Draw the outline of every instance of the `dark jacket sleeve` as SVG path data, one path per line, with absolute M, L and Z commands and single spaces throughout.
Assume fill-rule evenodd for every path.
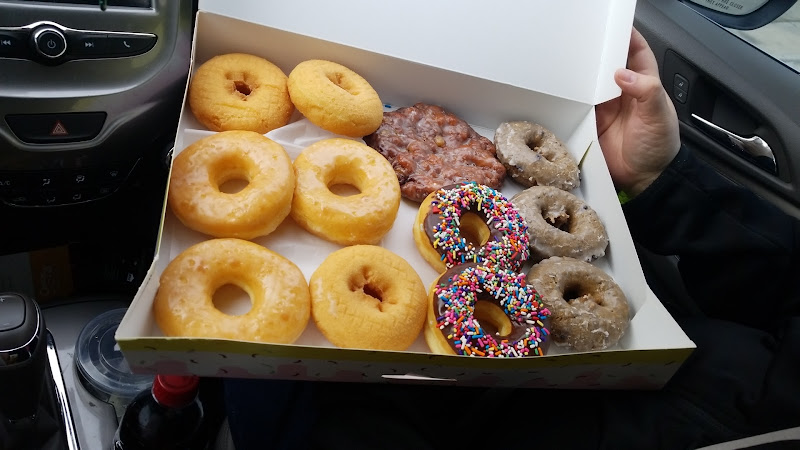
M 633 238 L 644 247 L 657 254 L 679 256 L 678 266 L 687 290 L 698 305 L 707 315 L 763 327 L 771 327 L 789 316 L 798 315 L 800 304 L 800 227 L 798 221 L 751 192 L 733 183 L 696 158 L 686 147 L 682 147 L 675 159 L 653 184 L 623 207 Z

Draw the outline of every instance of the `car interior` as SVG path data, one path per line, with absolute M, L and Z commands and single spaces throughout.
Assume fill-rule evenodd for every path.
M 0 269 L 0 292 L 18 292 L 38 300 L 46 318 L 53 321 L 51 340 L 63 362 L 81 329 L 61 333 L 56 321 L 73 314 L 83 324 L 102 311 L 128 305 L 147 274 L 157 244 L 176 129 L 187 80 L 197 0 L 0 0 Z M 676 106 L 683 143 L 724 175 L 800 219 L 800 2 L 793 0 L 638 0 L 633 24 L 649 42 L 658 61 L 662 83 Z M 648 285 L 669 308 L 687 308 L 686 293 L 681 287 L 675 255 L 657 255 L 637 247 Z M 111 407 L 102 412 L 88 400 L 72 399 L 71 405 L 95 421 L 63 419 L 97 438 L 112 432 L 118 418 Z M 97 448 L 60 437 L 36 448 Z M 89 384 L 74 372 L 65 373 L 61 382 Z M 92 60 L 91 69 L 74 69 L 73 59 Z M 800 439 L 800 429 L 793 436 L 779 435 L 766 440 Z M 76 305 L 89 305 L 82 314 L 72 312 Z M 50 414 L 59 415 L 59 408 L 49 404 Z M 216 430 L 222 417 L 212 414 Z M 209 405 L 220 401 L 211 394 Z

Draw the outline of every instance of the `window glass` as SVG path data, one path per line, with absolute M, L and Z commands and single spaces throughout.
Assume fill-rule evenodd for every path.
M 800 73 L 800 2 L 797 2 L 784 13 L 772 22 L 758 28 L 749 30 L 726 28 L 730 32 Z

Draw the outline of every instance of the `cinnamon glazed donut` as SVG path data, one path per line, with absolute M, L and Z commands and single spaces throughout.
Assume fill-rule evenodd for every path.
M 442 187 L 456 183 L 473 181 L 497 189 L 501 188 L 506 172 L 502 164 L 497 160 L 495 146 L 490 140 L 480 135 L 464 120 L 436 105 L 418 103 L 412 106 L 384 113 L 381 125 L 374 133 L 364 137 L 365 142 L 390 161 L 400 183 L 403 196 L 412 201 L 421 202 L 432 192 Z
M 509 357 L 542 356 L 546 353 L 549 343 L 548 319 L 550 312 L 544 307 L 537 291 L 525 282 L 525 276 L 511 271 L 474 264 L 465 264 L 448 269 L 431 287 L 429 307 L 424 336 L 431 350 L 436 353 L 488 357 Z
M 579 168 L 576 160 L 569 152 L 564 144 L 549 130 L 539 124 L 523 121 L 502 123 L 496 130 L 494 139 L 497 150 L 497 156 L 512 178 L 525 187 L 540 185 L 553 186 L 563 190 L 572 190 L 580 186 Z
M 287 77 L 281 69 L 266 59 L 254 55 L 239 53 L 231 53 L 216 56 L 199 66 L 191 78 L 188 91 L 188 102 L 191 110 L 198 121 L 212 131 L 243 130 L 252 131 L 263 134 L 287 124 L 294 110 L 287 86 Z
M 342 248 L 330 254 L 314 272 L 309 281 L 312 303 L 312 316 L 317 326 L 330 342 L 339 347 L 384 350 L 405 350 L 416 340 L 424 324 L 426 313 L 427 295 L 424 285 L 416 271 L 401 257 L 382 247 L 366 245 L 357 245 Z
M 528 225 L 528 234 L 532 260 L 537 261 L 553 256 L 566 256 L 590 262 L 605 255 L 608 242 L 607 232 L 597 213 L 584 202 L 572 193 L 550 186 L 533 186 L 515 195 L 511 200 Z
M 414 241 L 422 256 L 440 273 L 455 265 L 467 263 L 481 263 L 517 271 L 529 256 L 527 225 L 511 202 L 495 189 L 474 182 L 446 186 L 431 193 L 419 207 L 413 230 Z
M 551 311 L 551 336 L 556 344 L 570 347 L 578 351 L 593 351 L 605 349 L 616 344 L 629 326 L 629 306 L 626 296 L 612 277 L 599 268 L 587 262 L 565 257 L 551 257 L 534 265 L 527 275 L 527 281 L 540 293 L 544 305 Z
M 229 339 L 271 343 L 293 343 L 303 332 L 309 320 L 311 307 L 309 290 L 302 271 L 288 259 L 253 242 L 232 238 L 207 240 L 185 249 L 170 262 L 162 273 L 153 306 L 156 321 L 165 336 Z M 248 294 L 252 303 L 251 309 L 243 315 L 229 315 L 214 307 L 213 296 L 218 289 L 229 284 L 237 286 Z

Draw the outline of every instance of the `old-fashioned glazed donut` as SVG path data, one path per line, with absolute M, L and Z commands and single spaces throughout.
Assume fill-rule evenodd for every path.
M 382 247 L 366 245 L 356 245 L 342 248 L 330 254 L 311 276 L 309 283 L 312 302 L 312 317 L 317 326 L 330 342 L 339 347 L 384 350 L 405 350 L 415 341 L 423 327 L 426 313 L 427 295 L 424 285 L 416 271 L 401 257 Z
M 179 153 L 173 160 L 168 193 L 168 204 L 178 219 L 189 228 L 216 237 L 231 237 L 250 239 L 271 233 L 289 214 L 295 182 L 291 159 L 281 145 L 256 132 L 246 131 L 225 131 L 198 140 Z M 237 192 L 226 192 L 220 189 L 228 182 L 245 182 L 246 186 Z
M 545 306 L 551 311 L 551 335 L 556 344 L 568 346 L 579 351 L 592 351 L 605 349 L 616 344 L 629 326 L 629 306 L 626 296 L 612 277 L 599 268 L 587 262 L 567 257 L 551 257 L 534 265 L 527 275 L 527 280 L 539 293 Z
M 371 133 L 379 127 L 383 114 L 383 105 L 377 93 L 365 79 L 350 69 L 340 64 L 324 60 L 309 60 L 299 63 L 288 75 L 288 86 L 290 97 L 296 108 L 312 123 L 328 131 L 342 135 L 353 137 L 361 137 Z
M 471 262 L 492 265 L 516 271 L 529 257 L 527 225 L 514 206 L 498 190 L 476 183 L 462 183 L 444 187 L 433 192 L 421 203 L 415 221 L 413 231 L 414 241 L 422 256 L 440 273 L 452 266 Z
M 274 343 L 293 343 L 303 332 L 310 318 L 310 294 L 303 273 L 294 263 L 278 254 L 250 241 L 228 238 L 203 241 L 184 250 L 170 262 L 160 276 L 160 282 L 153 306 L 156 322 L 166 336 L 228 339 Z M 252 305 L 249 311 L 241 315 L 225 314 L 214 306 L 214 292 L 226 285 L 235 285 L 249 295 Z
M 361 142 L 343 138 L 331 138 L 319 141 L 304 149 L 295 160 L 296 187 L 292 203 L 291 216 L 298 225 L 315 235 L 342 245 L 365 244 L 375 244 L 390 230 L 397 215 L 401 199 L 399 185 L 390 165 L 383 157 Z M 358 193 L 347 196 L 339 195 L 330 189 L 337 185 L 347 185 L 356 188 Z
M 188 91 L 189 107 L 198 121 L 212 131 L 243 130 L 252 131 L 263 134 L 287 124 L 294 110 L 287 87 L 287 77 L 281 69 L 266 59 L 254 55 L 239 53 L 232 53 L 216 56 L 199 66 L 191 78 Z
M 384 113 L 383 122 L 374 133 L 364 137 L 364 141 L 390 161 L 400 183 L 403 196 L 412 201 L 421 202 L 432 192 L 442 187 L 456 183 L 473 181 L 497 189 L 501 187 L 505 178 L 506 170 L 497 158 L 495 147 L 491 140 L 479 134 L 465 121 L 440 106 L 420 103 Z
M 434 353 L 490 357 L 544 356 L 549 345 L 548 317 L 550 312 L 542 305 L 539 295 L 525 280 L 525 275 L 503 269 L 473 264 L 465 264 L 448 269 L 431 287 L 429 307 L 424 334 L 427 344 Z
M 577 162 L 564 145 L 552 132 L 539 124 L 523 121 L 502 123 L 496 130 L 494 139 L 497 150 L 497 156 L 513 179 L 525 187 L 540 185 L 552 186 L 565 190 L 572 190 L 580 186 L 579 170 Z
M 553 256 L 566 256 L 590 262 L 604 255 L 608 244 L 608 237 L 604 226 L 596 212 L 574 194 L 551 186 L 533 186 L 513 196 L 511 201 L 528 224 L 528 233 L 532 260 L 537 261 Z

